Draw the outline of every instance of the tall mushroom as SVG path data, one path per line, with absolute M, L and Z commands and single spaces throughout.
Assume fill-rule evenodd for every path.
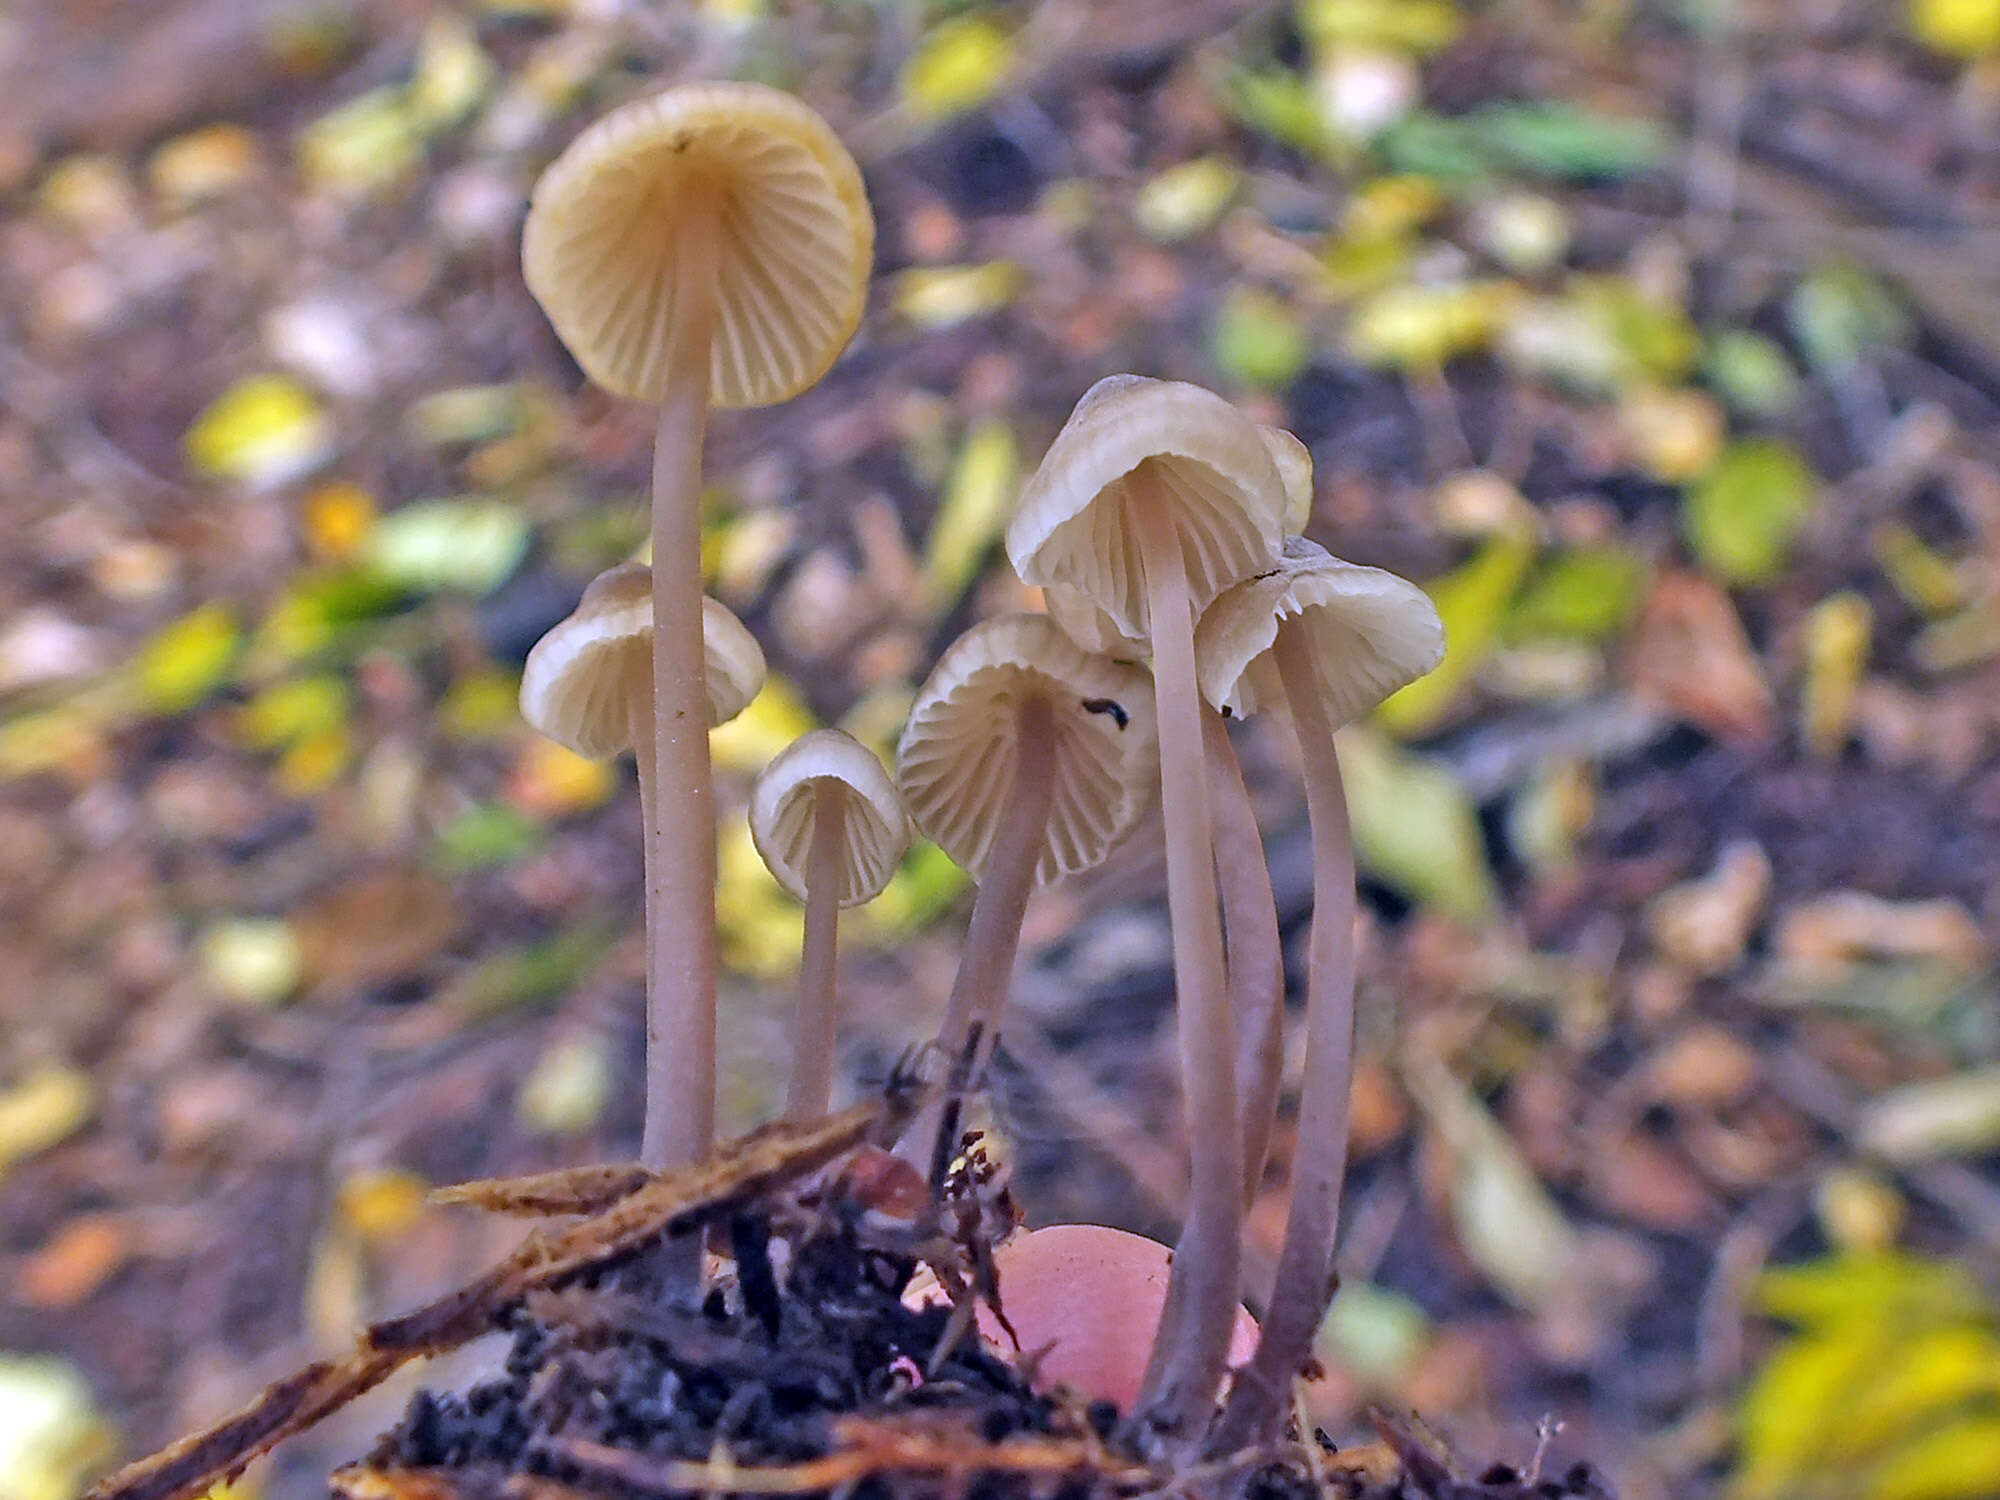
M 699 83 L 674 88 L 616 109 L 582 132 L 538 180 L 523 231 L 523 270 L 528 286 L 585 372 L 607 391 L 659 407 L 652 494 L 654 681 L 650 805 L 647 815 L 648 1088 L 642 1161 L 657 1168 L 701 1156 L 712 1141 L 715 1085 L 715 875 L 711 773 L 703 716 L 698 503 L 707 412 L 776 403 L 815 383 L 842 349 L 858 324 L 872 257 L 873 225 L 856 165 L 819 116 L 790 95 L 749 83 Z
M 1007 534 L 1008 553 L 1024 582 L 1080 589 L 1123 635 L 1151 643 L 1158 698 L 1161 779 L 1182 1072 L 1191 1140 L 1191 1197 L 1139 1415 L 1146 1425 L 1171 1438 L 1205 1426 L 1224 1369 L 1238 1277 L 1244 1165 L 1234 1075 L 1235 1044 L 1218 917 L 1201 707 L 1196 687 L 1192 642 L 1195 617 L 1222 589 L 1275 565 L 1289 496 L 1259 428 L 1221 398 L 1195 386 L 1125 375 L 1103 379 L 1083 397 L 1027 485 Z
M 1100 863 L 1151 804 L 1156 752 L 1153 685 L 1144 669 L 1081 651 L 1045 616 L 1014 613 L 975 624 L 947 650 L 917 695 L 898 746 L 896 777 L 915 825 L 979 882 L 957 975 L 937 1037 L 947 1058 L 961 1053 L 975 1023 L 989 1040 L 998 1028 L 1009 990 L 1023 914 L 1031 889 Z M 931 1111 L 906 1138 L 918 1150 L 927 1149 L 937 1116 Z
M 1289 1211 L 1277 1271 L 1256 1355 L 1238 1375 L 1211 1443 L 1215 1452 L 1233 1451 L 1272 1435 L 1326 1308 L 1347 1147 L 1354 1027 L 1354 860 L 1334 732 L 1437 665 L 1445 649 L 1442 625 L 1430 600 L 1417 586 L 1389 572 L 1345 563 L 1299 537 L 1286 538 L 1278 569 L 1225 591 L 1202 615 L 1195 648 L 1204 692 L 1212 703 L 1238 717 L 1274 704 L 1288 708 L 1298 745 L 1312 833 L 1314 861 L 1314 911 L 1308 960 L 1307 1041 Z
M 836 972 L 838 911 L 873 899 L 889 881 L 910 841 L 910 823 L 893 782 L 873 753 L 842 730 L 822 729 L 801 736 L 771 761 L 755 782 L 749 808 L 749 825 L 755 846 L 778 882 L 805 904 L 805 924 L 787 1112 L 794 1120 L 824 1115 L 829 1108 L 838 1019 Z

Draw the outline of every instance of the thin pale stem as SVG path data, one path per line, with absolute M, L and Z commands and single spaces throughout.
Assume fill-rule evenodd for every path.
M 1243 1209 L 1243 1154 L 1235 1084 L 1235 1028 L 1226 984 L 1214 867 L 1201 703 L 1196 689 L 1192 610 L 1179 531 L 1149 467 L 1143 464 L 1128 480 L 1130 512 L 1146 577 L 1154 663 L 1177 1022 L 1191 1162 L 1189 1211 L 1173 1259 L 1166 1301 L 1134 1415 L 1145 1428 L 1170 1440 L 1197 1436 L 1206 1428 L 1224 1371 L 1237 1306 Z
M 1239 763 L 1221 715 L 1204 710 L 1204 734 L 1214 826 L 1215 859 L 1223 920 L 1228 984 L 1237 1028 L 1237 1078 L 1244 1151 L 1244 1198 L 1246 1210 L 1253 1203 L 1265 1171 L 1283 1068 L 1284 972 L 1276 908 L 1261 833 Z
M 1274 1435 L 1333 1292 L 1333 1257 L 1347 1154 L 1355 1024 L 1355 869 L 1347 808 L 1332 728 L 1320 697 L 1310 638 L 1292 626 L 1280 626 L 1273 652 L 1299 743 L 1314 855 L 1314 909 L 1308 961 L 1307 1040 L 1290 1205 L 1271 1301 L 1262 1324 L 1259 1345 L 1251 1364 L 1239 1375 L 1213 1441 L 1214 1451 L 1231 1451 Z
M 840 874 L 844 844 L 845 800 L 836 784 L 824 779 L 810 793 L 815 798 L 813 830 L 807 857 L 805 919 L 791 1077 L 787 1099 L 787 1115 L 796 1121 L 816 1118 L 829 1112 L 838 1018 L 836 985 Z
M 1016 769 L 978 888 L 961 959 L 937 1037 L 938 1050 L 948 1066 L 960 1059 L 976 1024 L 980 1031 L 982 1053 L 991 1054 L 1010 992 L 1025 907 L 1033 888 L 1035 870 L 1045 846 L 1056 771 L 1056 736 L 1053 710 L 1046 700 L 1036 695 L 1025 700 L 1016 712 Z M 923 1111 L 904 1137 L 904 1153 L 912 1160 L 927 1165 L 945 1105 L 942 1100 Z
M 715 1107 L 715 826 L 708 740 L 709 716 L 704 664 L 699 518 L 703 442 L 707 417 L 718 247 L 707 215 L 689 210 L 675 256 L 669 369 L 659 415 L 653 475 L 652 517 L 654 793 L 645 828 L 648 931 L 647 1094 L 641 1161 L 656 1170 L 701 1158 L 712 1145 Z

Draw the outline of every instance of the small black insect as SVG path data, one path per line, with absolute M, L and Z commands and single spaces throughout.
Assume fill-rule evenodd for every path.
M 1130 719 L 1129 713 L 1117 701 L 1107 698 L 1082 700 L 1081 706 L 1085 711 L 1095 714 L 1107 714 L 1112 717 L 1120 731 L 1127 729 Z

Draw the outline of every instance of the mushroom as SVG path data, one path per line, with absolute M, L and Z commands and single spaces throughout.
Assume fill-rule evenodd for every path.
M 649 1081 L 642 1160 L 655 1169 L 701 1156 L 713 1137 L 716 972 L 711 768 L 703 725 L 698 502 L 707 411 L 775 403 L 811 385 L 824 373 L 857 327 L 872 257 L 873 225 L 857 167 L 821 118 L 795 98 L 758 84 L 724 82 L 679 86 L 623 106 L 599 120 L 573 141 L 536 184 L 523 232 L 523 270 L 528 286 L 584 371 L 607 391 L 659 407 L 652 494 L 654 746 L 640 773 L 653 783 L 646 823 L 648 932 Z
M 1253 1204 L 1265 1172 L 1283 1067 L 1285 969 L 1275 901 L 1259 823 L 1224 721 L 1217 712 L 1204 713 L 1205 757 L 1210 780 L 1216 871 L 1225 937 L 1227 982 L 1237 1030 L 1237 1082 L 1244 1162 L 1243 1191 L 1246 1213 Z
M 749 825 L 755 847 L 779 883 L 805 905 L 805 926 L 787 1114 L 795 1120 L 825 1115 L 829 1107 L 838 1015 L 835 983 L 838 911 L 873 899 L 890 880 L 910 841 L 909 821 L 893 782 L 873 753 L 846 732 L 826 728 L 803 735 L 773 759 L 756 780 L 749 807 Z
M 897 779 L 914 824 L 979 882 L 959 968 L 937 1038 L 945 1057 L 958 1057 L 977 1025 L 987 1047 L 998 1028 L 1009 989 L 1023 915 L 1031 889 L 1100 863 L 1150 805 L 1157 752 L 1152 683 L 1144 669 L 1080 651 L 1046 616 L 1011 613 L 976 624 L 950 646 L 919 691 L 897 747 Z M 915 1149 L 928 1149 L 938 1118 L 933 1108 L 905 1138 Z
M 1438 611 L 1419 587 L 1389 572 L 1345 563 L 1303 538 L 1286 538 L 1278 570 L 1228 589 L 1202 616 L 1195 649 L 1204 693 L 1213 705 L 1238 716 L 1275 704 L 1288 707 L 1298 745 L 1314 847 L 1314 911 L 1308 961 L 1307 1040 L 1290 1203 L 1279 1262 L 1256 1356 L 1237 1377 L 1210 1446 L 1219 1453 L 1272 1436 L 1331 1294 L 1332 1259 L 1347 1146 L 1354 1026 L 1354 859 L 1334 732 L 1437 665 L 1445 647 Z
M 1024 582 L 1081 589 L 1125 636 L 1150 641 L 1158 695 L 1161 779 L 1181 1058 L 1191 1141 L 1191 1192 L 1165 1315 L 1153 1351 L 1140 1417 L 1168 1437 L 1205 1425 L 1223 1372 L 1239 1267 L 1244 1165 L 1234 1077 L 1234 1034 L 1218 918 L 1201 706 L 1196 689 L 1192 641 L 1195 616 L 1223 589 L 1275 565 L 1290 496 L 1257 427 L 1220 397 L 1194 386 L 1124 375 L 1101 380 L 1086 393 L 1026 486 L 1007 534 L 1008 553 Z
M 655 764 L 652 573 L 644 564 L 626 564 L 601 573 L 585 590 L 574 611 L 539 640 L 526 659 L 520 690 L 521 713 L 531 726 L 582 755 L 601 760 L 631 750 L 637 759 L 643 818 L 649 830 L 662 821 Z M 704 730 L 736 716 L 761 690 L 766 662 L 755 638 L 725 606 L 700 595 Z M 647 1020 L 647 1050 L 652 1059 L 708 1045 L 707 1068 L 713 1069 L 713 1028 L 676 1032 L 673 1016 L 649 1004 Z M 665 1070 L 649 1067 L 647 1117 L 671 1108 L 672 1095 L 664 1093 Z M 649 838 L 644 845 L 649 911 L 663 845 Z M 661 936 L 649 919 L 646 929 L 649 975 Z M 700 843 L 713 851 L 714 823 L 711 811 L 701 823 Z M 681 815 L 691 829 L 703 814 L 690 809 Z
M 1017 1233 L 994 1247 L 993 1259 L 1005 1320 L 982 1300 L 974 1314 L 981 1334 L 1003 1361 L 1019 1357 L 1040 1389 L 1066 1386 L 1087 1401 L 1107 1400 L 1128 1409 L 1136 1397 L 1144 1371 L 1145 1348 L 1132 1331 L 1157 1324 L 1165 1298 L 1172 1254 L 1166 1245 L 1129 1231 L 1095 1224 L 1062 1223 Z M 1247 1361 L 1254 1352 L 1258 1325 L 1239 1304 L 1234 1309 L 1229 1352 L 1231 1362 Z M 933 1275 L 921 1270 L 902 1294 L 904 1305 L 914 1308 L 943 1304 L 948 1298 Z

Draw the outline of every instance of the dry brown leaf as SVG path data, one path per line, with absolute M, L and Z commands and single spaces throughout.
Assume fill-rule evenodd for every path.
M 1693 975 L 1712 976 L 1727 972 L 1740 958 L 1756 926 L 1769 893 L 1772 875 L 1770 863 L 1759 844 L 1740 840 L 1724 848 L 1712 873 L 1669 889 L 1656 897 L 1646 913 L 1647 932 L 1662 955 Z
M 1722 738 L 1756 746 L 1768 742 L 1776 730 L 1773 694 L 1732 602 L 1719 586 L 1696 573 L 1664 573 L 1655 583 L 1628 648 L 1627 670 L 1635 695 Z
M 494 1213 L 527 1217 L 547 1217 L 599 1213 L 655 1180 L 656 1174 L 635 1162 L 581 1166 L 510 1178 L 483 1179 L 434 1189 L 428 1197 L 437 1204 L 461 1204 Z

